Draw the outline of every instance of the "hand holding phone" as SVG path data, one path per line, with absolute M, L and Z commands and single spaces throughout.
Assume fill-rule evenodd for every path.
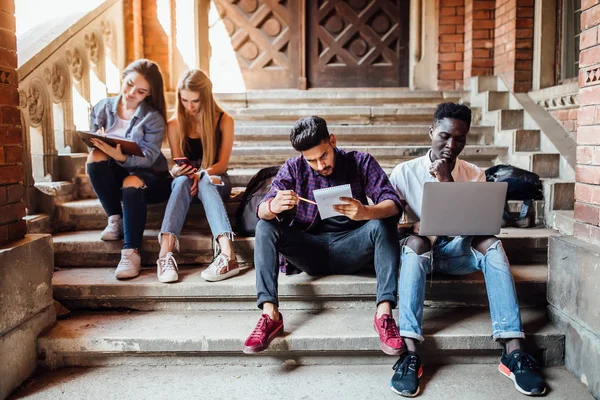
M 173 174 L 177 176 L 189 175 L 197 172 L 197 168 L 194 167 L 191 162 L 187 157 L 180 157 L 172 159 L 176 165 L 172 170 Z

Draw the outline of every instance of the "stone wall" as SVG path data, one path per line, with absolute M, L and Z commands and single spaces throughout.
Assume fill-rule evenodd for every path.
M 0 244 L 19 239 L 25 235 L 26 225 L 23 219 L 25 215 L 24 191 L 23 182 L 24 175 L 23 166 L 23 141 L 19 103 L 16 44 L 14 6 L 14 0 L 0 0 Z

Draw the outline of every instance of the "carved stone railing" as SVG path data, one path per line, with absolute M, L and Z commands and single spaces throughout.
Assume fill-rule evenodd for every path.
M 58 164 L 59 155 L 87 151 L 73 131 L 89 129 L 89 112 L 91 105 L 110 94 L 118 92 L 120 84 L 120 72 L 124 68 L 125 52 L 123 0 L 108 0 L 84 16 L 19 67 L 19 89 L 24 137 L 24 159 L 26 186 L 31 186 L 35 183 L 61 180 Z
M 577 108 L 579 107 L 578 100 L 578 95 L 579 89 L 577 80 L 569 83 L 529 92 L 529 96 L 538 104 L 548 111 L 563 109 L 563 110 Z

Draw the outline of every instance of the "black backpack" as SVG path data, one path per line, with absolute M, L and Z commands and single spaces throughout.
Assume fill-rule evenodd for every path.
M 543 199 L 543 189 L 542 184 L 538 175 L 532 172 L 509 165 L 498 165 L 488 168 L 485 172 L 487 182 L 507 182 L 508 186 L 506 200 L 521 200 L 523 203 L 519 217 L 512 217 L 508 212 L 508 202 L 505 207 L 504 219 L 510 221 L 520 221 L 526 217 L 530 206 L 534 200 L 539 200 Z
M 280 168 L 279 166 L 271 166 L 259 170 L 251 179 L 248 184 L 236 213 L 236 230 L 240 235 L 247 236 L 254 236 L 258 219 L 256 215 L 256 208 L 260 202 L 270 189 L 272 181 L 278 172 Z

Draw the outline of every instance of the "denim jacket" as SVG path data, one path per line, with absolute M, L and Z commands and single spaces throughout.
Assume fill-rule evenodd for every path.
M 126 132 L 126 138 L 135 141 L 146 157 L 142 157 L 127 155 L 126 161 L 118 164 L 128 169 L 149 168 L 156 172 L 168 171 L 168 163 L 161 151 L 161 145 L 163 141 L 166 126 L 163 118 L 159 111 L 155 110 L 148 104 L 144 100 L 139 104 Z M 94 132 L 103 127 L 106 131 L 113 127 L 116 123 L 118 105 L 122 95 L 116 97 L 106 98 L 100 101 L 92 108 L 90 116 L 90 131 Z

